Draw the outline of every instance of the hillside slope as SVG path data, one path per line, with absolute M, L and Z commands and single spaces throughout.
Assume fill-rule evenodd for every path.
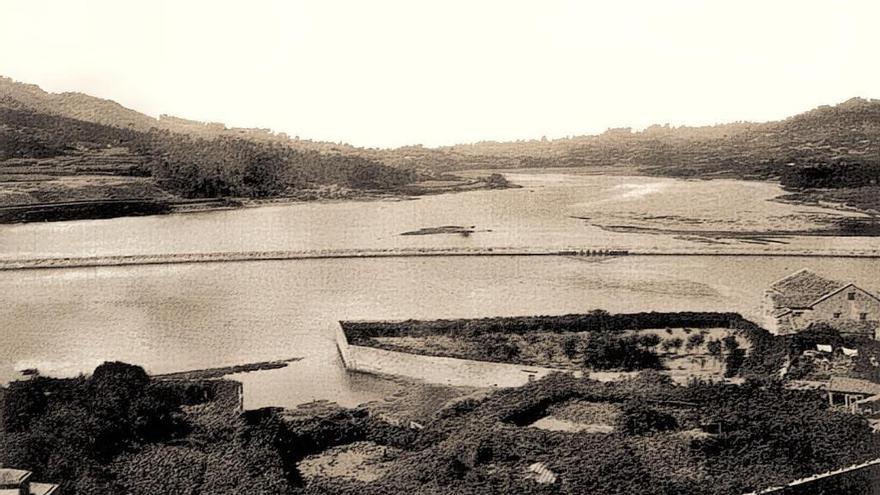
M 644 130 L 612 129 L 599 135 L 511 142 L 483 142 L 435 148 L 417 145 L 391 149 L 358 148 L 344 144 L 294 139 L 267 129 L 242 129 L 166 116 L 154 118 L 110 101 L 79 93 L 48 93 L 36 86 L 0 79 L 0 206 L 94 199 L 151 199 L 170 201 L 193 198 L 351 197 L 363 191 L 411 192 L 413 183 L 458 170 L 533 167 L 590 167 L 614 173 L 618 170 L 668 176 L 778 180 L 794 192 L 790 199 L 801 201 L 833 201 L 866 211 L 880 211 L 880 100 L 852 99 L 835 106 L 825 106 L 773 123 L 737 123 L 700 127 L 653 126 Z
M 232 131 L 204 125 L 203 132 L 174 132 L 167 127 L 183 128 L 188 125 L 172 119 L 155 119 L 123 107 L 114 102 L 72 93 L 53 95 L 33 86 L 0 80 L 0 209 L 0 220 L 11 221 L 108 216 L 117 211 L 127 214 L 162 212 L 168 208 L 142 203 L 180 203 L 189 198 L 349 197 L 371 192 L 395 191 L 417 180 L 420 175 L 410 170 L 393 168 L 361 156 L 336 152 L 323 152 L 290 145 L 281 139 L 259 139 L 238 136 Z M 28 208 L 63 203 L 66 211 L 74 207 L 69 202 L 111 202 L 97 214 L 93 204 L 78 214 L 60 210 L 28 216 Z

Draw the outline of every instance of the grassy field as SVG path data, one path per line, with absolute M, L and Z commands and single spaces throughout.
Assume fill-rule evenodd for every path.
M 596 402 L 579 399 L 574 399 L 553 404 L 544 412 L 547 414 L 528 426 L 551 431 L 584 432 L 589 433 L 611 433 L 615 429 L 615 424 L 621 413 L 620 407 L 616 404 L 605 402 Z
M 318 454 L 306 457 L 296 465 L 306 482 L 322 477 L 339 478 L 362 482 L 372 482 L 384 476 L 391 468 L 391 461 L 396 458 L 400 451 L 392 447 L 380 445 L 371 442 L 361 441 L 331 448 Z

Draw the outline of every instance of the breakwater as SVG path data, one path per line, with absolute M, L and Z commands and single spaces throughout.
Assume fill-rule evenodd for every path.
M 675 249 L 645 248 L 634 250 L 614 248 L 566 249 L 537 247 L 533 248 L 504 247 L 500 248 L 411 248 L 298 250 L 229 252 L 179 253 L 98 256 L 82 257 L 56 257 L 21 259 L 14 258 L 0 259 L 0 270 L 15 270 L 142 265 L 258 261 L 285 260 L 383 258 L 499 256 L 561 256 L 584 257 L 659 256 L 768 256 L 880 258 L 880 250 L 845 250 L 827 249 L 821 250 L 723 249 L 719 248 Z
M 463 386 L 483 388 L 494 387 L 513 387 L 520 386 L 558 370 L 542 367 L 443 357 L 421 355 L 350 344 L 342 323 L 335 325 L 334 332 L 338 351 L 346 370 L 351 371 L 378 375 L 410 378 L 425 382 L 454 386 Z
M 289 363 L 298 361 L 303 358 L 298 357 L 285 359 L 243 364 L 223 367 L 199 369 L 158 374 L 151 375 L 154 378 L 164 380 L 200 380 L 221 378 L 231 374 L 252 372 L 276 369 L 287 367 Z

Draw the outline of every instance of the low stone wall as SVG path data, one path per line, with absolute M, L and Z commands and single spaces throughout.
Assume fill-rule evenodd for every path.
M 848 480 L 845 478 L 854 474 L 863 473 L 871 480 L 870 493 L 876 493 L 876 488 L 880 479 L 880 474 L 876 471 L 880 463 L 880 458 L 862 463 L 793 481 L 784 486 L 772 487 L 749 493 L 744 495 L 764 495 L 768 494 L 789 495 L 809 495 L 823 493 L 869 493 L 860 491 L 856 492 L 852 491 L 854 486 L 852 479 Z

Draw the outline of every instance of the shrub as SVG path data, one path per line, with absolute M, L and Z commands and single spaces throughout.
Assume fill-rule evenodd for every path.
M 657 334 L 649 333 L 638 336 L 638 341 L 640 346 L 650 349 L 656 348 L 660 344 L 661 340 Z
M 732 335 L 728 335 L 723 338 L 722 342 L 726 351 L 729 352 L 739 348 L 739 344 L 736 338 Z
M 688 337 L 686 348 L 690 350 L 700 347 L 705 341 L 705 336 L 699 333 L 697 334 L 693 334 Z
M 17 397 L 26 398 L 29 402 L 23 406 L 27 414 L 17 414 L 20 420 L 14 426 L 22 430 L 11 438 L 13 444 L 6 447 L 21 453 L 22 459 L 15 464 L 47 479 L 70 480 L 64 490 L 74 491 L 73 480 L 89 476 L 94 478 L 96 466 L 105 465 L 126 448 L 136 447 L 148 442 L 168 439 L 185 431 L 178 404 L 164 394 L 158 394 L 150 385 L 150 379 L 141 367 L 116 362 L 100 365 L 91 377 L 66 380 L 41 378 L 12 385 Z M 37 394 L 42 395 L 46 403 L 31 401 Z
M 661 369 L 662 365 L 656 353 L 639 346 L 638 339 L 631 337 L 619 337 L 606 333 L 602 333 L 590 339 L 584 354 L 584 366 L 600 370 L 619 369 L 628 371 L 646 369 Z
M 561 346 L 563 354 L 569 359 L 573 359 L 576 357 L 580 350 L 582 340 L 579 336 L 575 335 L 566 335 L 562 341 Z
M 622 432 L 629 435 L 640 435 L 657 431 L 666 431 L 676 429 L 678 426 L 676 419 L 670 415 L 650 407 L 640 400 L 633 400 L 624 404 L 621 415 L 617 418 L 617 428 Z
M 476 340 L 479 347 L 478 351 L 484 359 L 491 361 L 504 362 L 510 362 L 515 360 L 520 354 L 520 350 L 518 346 L 510 340 L 508 336 L 501 334 L 480 335 Z
M 724 376 L 728 378 L 736 376 L 740 371 L 745 360 L 746 356 L 745 350 L 740 348 L 736 348 L 729 351 L 725 361 L 725 369 Z
M 707 342 L 706 347 L 708 352 L 712 357 L 716 359 L 720 358 L 722 351 L 722 345 L 720 341 L 716 340 L 711 340 Z

